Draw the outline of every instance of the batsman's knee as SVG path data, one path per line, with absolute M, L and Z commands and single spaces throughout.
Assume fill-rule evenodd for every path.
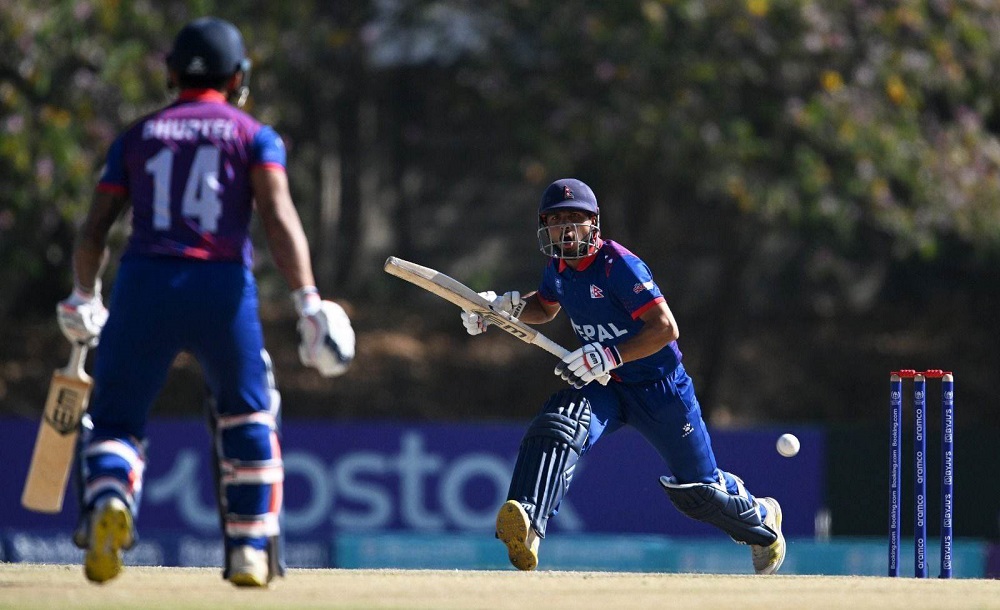
M 529 515 L 532 527 L 540 537 L 544 537 L 548 518 L 555 514 L 571 482 L 577 463 L 587 443 L 591 419 L 590 402 L 577 391 L 567 389 L 552 396 L 528 427 L 521 444 L 507 499 L 519 502 Z
M 544 438 L 552 442 L 564 443 L 578 454 L 582 453 L 590 429 L 591 411 L 589 401 L 574 390 L 563 390 L 550 397 L 539 414 L 531 422 L 526 432 L 524 440 Z

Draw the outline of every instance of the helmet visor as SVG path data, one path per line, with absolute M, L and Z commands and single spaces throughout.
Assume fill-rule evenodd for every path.
M 545 224 L 544 219 L 537 232 L 539 247 L 542 253 L 549 257 L 561 259 L 580 259 L 592 255 L 597 249 L 597 245 L 600 232 L 599 221 L 596 217 L 593 222 L 564 222 L 557 224 Z

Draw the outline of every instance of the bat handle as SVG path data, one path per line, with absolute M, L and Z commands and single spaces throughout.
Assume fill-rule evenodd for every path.
M 88 345 L 81 343 L 73 342 L 69 361 L 65 369 L 66 373 L 71 374 L 78 378 L 85 378 L 85 364 L 88 351 Z

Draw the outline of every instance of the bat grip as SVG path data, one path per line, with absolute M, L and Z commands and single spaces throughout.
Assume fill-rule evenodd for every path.
M 531 343 L 541 348 L 551 354 L 561 359 L 570 353 L 570 351 L 541 334 L 537 334 L 532 340 Z
M 86 375 L 85 370 L 85 365 L 88 348 L 86 344 L 74 342 L 73 341 L 69 361 L 65 369 L 66 373 L 72 374 L 78 378 L 82 378 Z

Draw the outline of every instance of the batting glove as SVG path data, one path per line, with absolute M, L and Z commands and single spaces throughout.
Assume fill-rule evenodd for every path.
M 57 320 L 62 333 L 69 341 L 82 344 L 92 348 L 98 345 L 100 334 L 108 318 L 109 312 L 103 304 L 100 292 L 100 283 L 98 283 L 93 293 L 84 290 L 76 286 L 69 297 L 59 302 L 56 308 Z
M 555 368 L 554 373 L 578 390 L 587 384 L 606 375 L 612 370 L 622 365 L 622 359 L 616 347 L 612 346 L 605 347 L 597 342 L 592 342 L 566 355 Z
M 330 301 L 321 300 L 316 288 L 309 286 L 295 291 L 292 296 L 299 316 L 297 327 L 300 336 L 299 355 L 303 365 L 314 368 L 325 377 L 339 376 L 347 371 L 355 356 L 356 338 L 348 316 L 341 306 Z
M 518 291 L 511 291 L 505 293 L 497 299 L 493 299 L 493 304 L 496 308 L 509 314 L 514 318 L 518 318 L 526 305 L 526 301 L 523 299 Z
M 485 333 L 489 322 L 481 316 L 475 313 L 463 310 L 460 315 L 467 334 L 474 336 Z M 492 303 L 497 297 L 496 293 L 492 291 L 478 292 L 478 294 Z
M 518 291 L 506 292 L 499 298 L 493 290 L 477 293 L 490 302 L 496 310 L 506 312 L 516 319 L 525 307 L 526 301 L 522 299 Z M 486 331 L 489 322 L 479 315 L 475 313 L 463 310 L 460 316 L 468 334 L 473 336 L 478 335 Z

